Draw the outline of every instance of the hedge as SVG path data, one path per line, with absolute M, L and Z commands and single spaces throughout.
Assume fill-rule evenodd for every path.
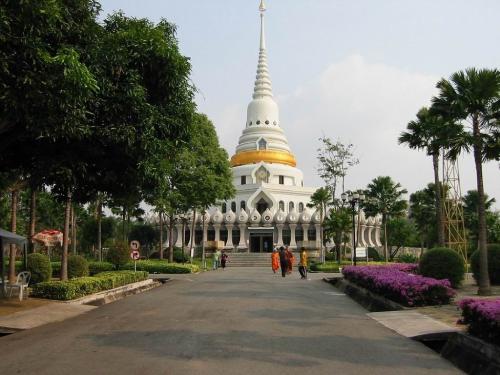
M 199 272 L 199 267 L 194 264 L 184 264 L 168 263 L 167 261 L 157 260 L 141 260 L 137 262 L 137 270 L 146 271 L 150 273 L 176 274 L 192 273 Z M 134 262 L 130 262 L 121 268 L 128 270 L 134 270 Z
M 51 264 L 49 260 L 48 256 L 44 255 L 40 253 L 33 253 L 28 255 L 27 260 L 27 268 L 31 275 L 30 284 L 35 284 L 41 282 L 45 282 L 50 280 L 52 275 L 52 271 Z
M 88 265 L 89 265 L 89 271 L 90 275 L 94 275 L 103 272 L 111 271 L 115 270 L 115 268 L 113 264 L 109 262 L 90 261 Z
M 312 271 L 325 272 L 339 272 L 339 268 L 338 263 L 328 262 L 322 263 L 324 264 L 319 263 L 315 263 L 311 262 L 309 269 Z
M 67 262 L 68 276 L 69 279 L 84 277 L 89 276 L 89 268 L 88 261 L 83 257 L 79 255 L 70 255 Z
M 118 271 L 111 272 L 103 272 L 91 277 L 85 277 L 77 278 L 66 281 L 52 281 L 39 283 L 33 286 L 32 295 L 35 297 L 59 300 L 71 300 L 102 291 L 111 289 L 138 281 L 146 280 L 148 277 L 148 272 Z

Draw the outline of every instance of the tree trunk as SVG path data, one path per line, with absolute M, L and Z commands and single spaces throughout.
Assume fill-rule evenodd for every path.
M 33 238 L 35 234 L 36 228 L 36 204 L 37 192 L 35 188 L 31 189 L 30 207 L 30 211 L 29 234 L 29 250 L 30 252 L 34 252 L 34 243 Z
M 191 238 L 190 243 L 190 247 L 189 249 L 191 262 L 192 260 L 192 251 L 195 237 L 194 234 L 195 225 L 196 215 L 196 208 L 193 208 L 193 216 L 191 229 L 190 238 Z
M 103 259 L 102 252 L 102 202 L 100 198 L 98 198 L 97 205 L 96 209 L 97 209 L 96 215 L 97 223 L 97 250 L 99 255 L 99 259 L 102 263 Z
M 159 240 L 160 244 L 159 249 L 159 259 L 163 259 L 163 215 L 161 211 L 159 214 Z
M 73 204 L 71 208 L 71 219 L 72 217 L 71 226 L 71 234 L 72 254 L 75 255 L 76 255 L 76 218 L 74 204 Z
M 181 240 L 182 256 L 182 262 L 184 265 L 184 259 L 185 241 L 185 226 L 186 224 L 185 219 L 182 219 L 182 230 L 181 234 L 182 236 Z
M 484 191 L 482 168 L 482 157 L 480 145 L 481 143 L 478 117 L 476 114 L 473 118 L 473 127 L 474 145 L 473 149 L 477 180 L 478 202 L 478 229 L 479 251 L 479 283 L 478 294 L 484 296 L 491 295 L 491 291 L 488 268 L 487 237 Z
M 10 227 L 12 233 L 16 233 L 17 227 L 17 211 L 19 191 L 17 189 L 13 189 L 11 193 L 11 229 Z M 17 249 L 16 245 L 12 244 L 10 245 L 9 262 L 9 270 L 8 275 L 9 283 L 16 283 L 16 276 L 15 263 L 16 259 Z M 3 251 L 3 249 L 0 250 Z
M 123 241 L 126 241 L 125 231 L 126 219 L 126 211 L 125 206 L 123 206 L 122 211 L 122 235 Z
M 70 191 L 68 191 L 67 196 L 65 212 L 64 228 L 63 239 L 63 247 L 61 261 L 61 272 L 60 277 L 62 281 L 68 280 L 68 254 L 69 234 L 70 218 L 71 214 L 72 196 Z
M 385 263 L 389 262 L 388 261 L 388 253 L 387 236 L 388 238 L 387 231 L 387 218 L 385 214 L 383 214 L 382 218 L 384 230 L 384 251 Z
M 439 246 L 444 247 L 445 245 L 445 239 L 444 216 L 443 202 L 444 196 L 441 188 L 441 184 L 439 178 L 439 154 L 434 153 L 432 156 L 433 162 L 434 177 L 435 191 L 435 198 L 436 216 L 438 236 L 438 242 Z
M 173 226 L 174 224 L 173 215 L 170 215 L 169 218 L 170 218 L 169 227 L 169 262 L 172 263 L 173 263 L 173 251 L 174 253 L 173 244 L 174 246 L 173 239 Z

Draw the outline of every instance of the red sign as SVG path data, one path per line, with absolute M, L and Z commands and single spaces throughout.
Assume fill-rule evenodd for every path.
M 134 250 L 130 253 L 130 257 L 134 260 L 138 260 L 140 259 L 140 255 L 139 251 L 135 250 Z

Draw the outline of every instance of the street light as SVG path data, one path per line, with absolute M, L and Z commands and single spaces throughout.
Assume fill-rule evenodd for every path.
M 352 234 L 353 250 L 352 248 L 353 253 L 352 258 L 355 267 L 356 265 L 356 234 L 355 215 L 358 210 L 358 214 L 362 203 L 365 199 L 365 195 L 361 193 L 354 192 L 356 193 L 342 193 L 341 196 L 343 203 L 349 203 L 351 207 L 352 213 Z M 359 213 L 358 215 L 358 221 L 359 219 Z

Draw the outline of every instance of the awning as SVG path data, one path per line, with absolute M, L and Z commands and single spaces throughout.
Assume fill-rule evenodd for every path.
M 3 244 L 3 245 L 10 244 L 16 244 L 20 246 L 26 244 L 27 240 L 26 238 L 11 232 L 5 230 L 0 228 L 0 237 Z

